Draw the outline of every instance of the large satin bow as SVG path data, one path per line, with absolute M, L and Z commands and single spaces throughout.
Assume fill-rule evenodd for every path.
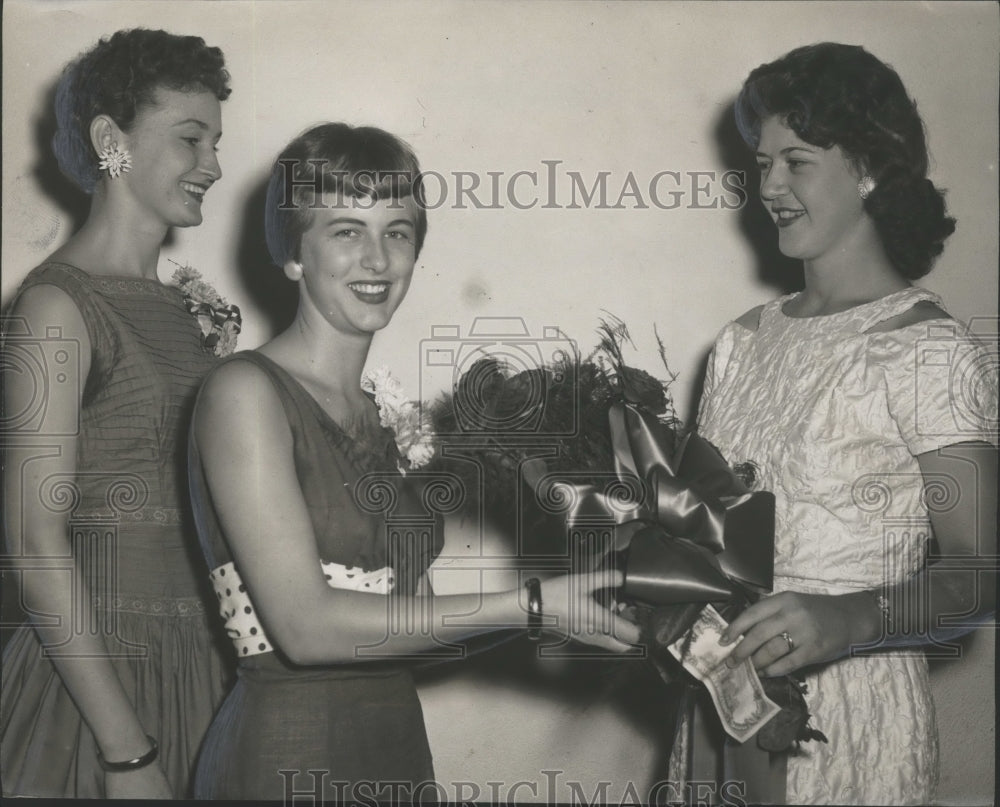
M 613 404 L 608 412 L 616 475 L 623 484 L 612 490 L 569 482 L 547 471 L 544 459 L 531 459 L 524 464 L 525 478 L 539 495 L 547 482 L 567 486 L 572 492 L 566 514 L 567 524 L 610 518 L 615 523 L 615 551 L 628 550 L 624 596 L 653 605 L 727 600 L 741 587 L 734 579 L 769 592 L 773 583 L 774 496 L 768 492 L 751 492 L 712 445 L 693 432 L 675 441 L 675 434 L 644 408 L 628 402 Z

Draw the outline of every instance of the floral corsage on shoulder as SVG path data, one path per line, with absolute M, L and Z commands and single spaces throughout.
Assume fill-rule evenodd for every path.
M 379 412 L 381 426 L 392 430 L 400 454 L 399 469 L 402 473 L 425 466 L 435 454 L 434 434 L 429 422 L 424 422 L 422 407 L 406 397 L 398 380 L 393 376 L 386 365 L 364 372 L 361 382 L 362 389 L 373 397 Z
M 237 337 L 241 330 L 242 320 L 238 306 L 227 302 L 212 285 L 203 280 L 200 272 L 192 267 L 178 265 L 178 269 L 173 273 L 172 282 L 184 293 L 184 301 L 190 313 L 196 318 L 202 333 L 202 348 L 221 358 L 230 354 L 236 349 Z

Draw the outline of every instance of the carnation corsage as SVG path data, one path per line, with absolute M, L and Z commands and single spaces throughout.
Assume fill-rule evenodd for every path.
M 401 456 L 399 470 L 403 473 L 410 469 L 416 469 L 426 465 L 434 455 L 434 435 L 429 423 L 425 423 L 422 416 L 422 408 L 405 396 L 400 383 L 390 372 L 386 365 L 364 372 L 361 382 L 362 389 L 373 396 L 379 412 L 380 424 L 385 428 L 391 429 Z
M 241 330 L 242 320 L 238 306 L 228 303 L 216 290 L 212 285 L 203 280 L 200 272 L 189 266 L 178 266 L 171 279 L 184 295 L 184 301 L 189 311 L 196 319 L 202 332 L 202 348 L 221 358 L 230 354 L 236 349 L 237 337 Z

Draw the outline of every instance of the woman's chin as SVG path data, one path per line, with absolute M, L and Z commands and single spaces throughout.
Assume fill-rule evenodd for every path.
M 179 218 L 169 223 L 169 226 L 173 228 L 184 228 L 198 226 L 202 224 L 203 218 L 199 211 L 196 215 L 188 214 L 182 218 Z
M 372 314 L 359 318 L 353 323 L 355 328 L 358 332 L 365 333 L 372 335 L 385 328 L 390 324 L 392 317 L 392 313 L 377 313 L 373 312 Z

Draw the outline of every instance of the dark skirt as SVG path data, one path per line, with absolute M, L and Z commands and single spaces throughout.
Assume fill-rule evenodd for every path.
M 407 796 L 425 782 L 433 782 L 433 767 L 421 708 L 411 672 L 406 668 L 375 672 L 358 665 L 349 669 L 321 670 L 294 677 L 269 675 L 241 670 L 240 679 L 215 718 L 204 743 L 195 780 L 196 799 L 281 800 L 290 803 L 294 793 L 311 794 L 330 800 L 350 800 L 354 797 L 385 800 Z
M 201 741 L 231 680 L 231 671 L 198 600 L 157 601 L 145 604 L 137 597 L 124 597 L 123 609 L 116 614 L 119 636 L 145 652 L 144 656 L 112 659 L 112 663 L 145 731 L 156 739 L 160 747 L 159 762 L 177 798 L 186 798 Z M 104 799 L 104 775 L 98 763 L 96 742 L 50 659 L 46 657 L 34 630 L 26 624 L 16 632 L 4 650 L 0 694 L 0 770 L 4 796 Z

